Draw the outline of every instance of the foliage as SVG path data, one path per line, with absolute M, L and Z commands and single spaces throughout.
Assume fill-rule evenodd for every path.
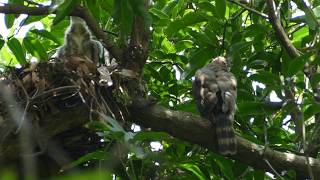
M 169 108 L 196 113 L 195 105 L 190 93 L 191 89 L 192 77 L 196 70 L 206 64 L 211 58 L 221 55 L 228 57 L 231 63 L 231 70 L 238 79 L 238 97 L 235 127 L 239 135 L 253 142 L 272 147 L 280 151 L 287 151 L 296 152 L 300 150 L 294 130 L 295 126 L 294 122 L 290 121 L 290 115 L 297 103 L 303 114 L 303 120 L 306 125 L 307 135 L 309 140 L 315 126 L 314 115 L 320 111 L 319 104 L 314 97 L 314 90 L 318 88 L 320 77 L 319 72 L 314 72 L 309 80 L 304 74 L 306 63 L 317 68 L 319 64 L 318 50 L 319 44 L 319 25 L 316 20 L 320 18 L 320 1 L 312 1 L 308 12 L 299 4 L 295 5 L 294 1 L 283 0 L 277 5 L 281 11 L 281 21 L 292 42 L 300 51 L 302 56 L 292 59 L 280 45 L 269 21 L 258 15 L 226 0 L 154 0 L 148 11 L 144 7 L 144 0 L 82 0 L 83 4 L 88 8 L 104 30 L 117 33 L 108 33 L 109 37 L 117 43 L 120 48 L 128 45 L 128 41 L 135 15 L 142 17 L 148 29 L 150 25 L 152 29 L 148 59 L 144 69 L 144 78 L 148 86 L 149 94 L 157 99 L 159 103 Z M 120 172 L 110 172 L 120 177 L 134 177 L 134 179 L 145 179 L 151 177 L 156 177 L 172 179 L 218 179 L 222 177 L 226 179 L 257 179 L 270 178 L 265 172 L 258 170 L 236 161 L 230 160 L 198 146 L 173 138 L 166 134 L 157 132 L 127 132 L 117 126 L 112 119 L 105 117 L 111 125 L 99 124 L 90 124 L 90 128 L 97 129 L 102 132 L 104 141 L 111 145 L 117 140 L 125 147 L 127 155 L 122 165 L 124 170 Z M 65 17 L 70 12 L 72 5 L 77 1 L 63 1 L 61 5 L 57 7 L 57 16 L 27 16 L 18 18 L 13 15 L 5 15 L 5 23 L 10 32 L 8 37 L 0 36 L 0 57 L 2 66 L 24 64 L 34 58 L 41 60 L 47 60 L 63 42 L 63 34 L 68 22 Z M 105 161 L 114 156 L 109 148 L 88 154 L 69 166 L 78 166 L 88 161 Z M 22 37 L 18 37 L 17 32 L 22 28 L 33 22 L 41 23 L 44 28 L 40 30 L 33 27 Z M 267 13 L 265 1 L 250 1 L 247 6 L 262 13 Z M 266 101 L 275 101 L 275 96 L 284 104 L 281 108 L 268 105 Z M 295 98 L 295 103 L 287 100 L 284 94 L 285 90 L 292 90 Z M 151 141 L 161 143 L 161 148 L 155 151 L 151 145 Z M 289 171 L 282 176 L 289 179 L 294 178 L 295 174 Z M 9 2 L 28 5 L 28 1 L 18 0 L 10 0 Z M 299 10 L 301 15 L 296 15 Z

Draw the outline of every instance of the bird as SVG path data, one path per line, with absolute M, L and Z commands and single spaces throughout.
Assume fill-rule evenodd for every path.
M 236 110 L 237 88 L 237 81 L 235 77 L 229 70 L 226 58 L 221 56 L 215 58 L 208 64 L 201 68 L 196 71 L 194 78 L 192 90 L 195 101 L 198 109 L 201 116 L 210 121 L 215 129 L 217 138 L 218 146 L 218 150 L 220 154 L 225 155 L 232 155 L 236 154 L 237 150 L 237 145 L 234 128 L 233 127 L 234 117 Z
M 65 40 L 63 45 L 58 48 L 56 55 L 59 58 L 67 58 L 73 56 L 78 56 L 87 58 L 91 61 L 97 64 L 101 61 L 101 58 L 103 58 L 104 52 L 103 45 L 98 41 L 93 39 L 93 37 L 86 23 L 82 18 L 74 16 L 70 16 L 70 24 L 66 31 L 65 32 Z

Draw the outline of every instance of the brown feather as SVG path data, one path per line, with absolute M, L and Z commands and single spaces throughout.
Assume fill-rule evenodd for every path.
M 225 57 L 217 57 L 209 64 L 198 70 L 195 75 L 195 79 L 193 83 L 193 91 L 194 97 L 196 101 L 198 109 L 201 115 L 211 121 L 215 125 L 218 141 L 219 153 L 226 155 L 232 155 L 236 153 L 236 144 L 235 133 L 233 127 L 234 116 L 236 109 L 237 88 L 237 83 L 236 79 L 233 74 L 229 72 Z

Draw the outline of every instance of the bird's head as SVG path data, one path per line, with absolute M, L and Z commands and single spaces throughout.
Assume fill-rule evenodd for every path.
M 228 64 L 226 58 L 221 56 L 219 56 L 217 57 L 213 59 L 212 58 L 212 63 L 221 67 L 224 68 L 228 69 Z

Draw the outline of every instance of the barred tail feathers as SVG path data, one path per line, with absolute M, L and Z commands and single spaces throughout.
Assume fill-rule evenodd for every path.
M 216 116 L 215 124 L 216 126 L 216 132 L 218 143 L 218 148 L 220 153 L 224 155 L 232 155 L 236 154 L 237 149 L 236 144 L 235 131 L 234 133 L 232 117 L 230 117 L 230 115 L 223 113 L 221 113 Z

